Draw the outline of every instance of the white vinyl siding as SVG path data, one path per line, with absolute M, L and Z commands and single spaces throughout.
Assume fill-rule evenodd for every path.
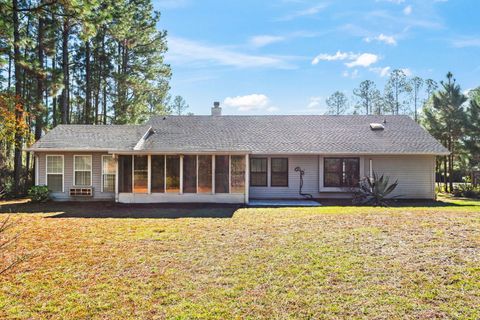
M 271 181 L 271 158 L 288 158 L 288 186 L 281 187 L 275 186 L 273 187 L 268 183 L 268 186 L 254 186 L 250 185 L 249 192 L 249 197 L 252 199 L 303 199 L 304 197 L 299 194 L 300 180 L 300 173 L 295 171 L 295 167 L 299 167 L 306 172 L 302 180 L 304 181 L 302 193 L 306 193 L 318 198 L 319 197 L 318 188 L 319 179 L 318 166 L 319 156 L 315 155 L 295 155 L 291 156 L 273 155 L 251 155 L 249 159 L 258 158 L 267 158 L 267 182 Z
M 51 192 L 64 192 L 64 159 L 63 155 L 46 155 L 46 180 L 45 182 Z
M 48 154 L 44 152 L 36 152 L 35 155 L 38 156 L 39 178 L 38 185 L 47 185 L 47 157 L 54 155 L 59 155 L 63 156 L 64 160 L 63 191 L 51 193 L 51 198 L 55 200 L 70 200 L 69 192 L 70 188 L 74 187 L 73 181 L 74 163 L 74 155 L 87 155 L 92 156 L 92 182 L 91 186 L 94 190 L 93 197 L 84 200 L 114 200 L 115 196 L 115 192 L 102 192 L 101 188 L 102 182 L 102 155 L 108 155 L 107 153 L 97 152 L 88 153 L 70 152 Z
M 391 182 L 398 180 L 398 186 L 391 195 L 398 196 L 402 198 L 421 199 L 435 199 L 435 193 L 434 187 L 435 183 L 434 170 L 435 172 L 435 156 L 372 156 L 364 158 L 371 160 L 373 172 L 379 175 L 383 175 L 388 176 Z M 369 165 L 370 161 L 365 161 L 366 172 L 370 171 Z
M 92 155 L 74 155 L 74 186 L 92 186 Z

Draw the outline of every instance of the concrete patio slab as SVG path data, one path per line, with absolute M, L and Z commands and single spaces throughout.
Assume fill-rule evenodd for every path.
M 258 200 L 250 200 L 249 203 L 249 207 L 317 207 L 322 206 L 319 202 L 312 200 L 276 200 L 272 199 L 260 200 L 256 199 Z

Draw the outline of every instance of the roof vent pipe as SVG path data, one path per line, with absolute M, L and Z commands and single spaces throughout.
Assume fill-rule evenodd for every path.
M 214 106 L 211 109 L 211 115 L 214 116 L 221 116 L 222 114 L 222 108 L 220 106 L 220 102 L 214 102 Z

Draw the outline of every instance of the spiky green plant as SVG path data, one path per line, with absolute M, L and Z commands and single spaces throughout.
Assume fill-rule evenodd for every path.
M 365 177 L 361 180 L 359 184 L 359 188 L 354 191 L 353 203 L 359 205 L 387 206 L 388 206 L 388 201 L 387 196 L 391 194 L 395 189 L 398 185 L 398 180 L 391 184 L 389 182 L 389 177 L 387 177 L 382 174 L 380 177 L 374 172 L 372 178 Z M 395 198 L 399 196 L 394 196 L 389 198 L 391 199 Z

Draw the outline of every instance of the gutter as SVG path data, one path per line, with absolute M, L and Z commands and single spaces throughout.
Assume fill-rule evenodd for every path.
M 216 150 L 194 151 L 182 151 L 178 150 L 174 151 L 155 151 L 132 149 L 126 150 L 102 149 L 64 148 L 66 149 L 56 148 L 28 148 L 24 151 L 33 152 L 105 152 L 111 154 L 117 154 L 126 155 L 131 154 L 146 155 L 150 154 L 155 155 L 176 155 L 180 154 L 191 155 L 209 155 L 214 154 L 223 155 L 227 154 L 234 155 L 243 155 L 247 154 L 254 155 L 298 155 L 296 156 L 307 155 L 348 156 L 354 155 L 363 156 L 361 155 L 370 156 L 400 156 L 404 155 L 443 156 L 449 155 L 451 152 L 437 152 L 427 153 L 423 152 L 395 153 L 384 153 L 372 152 L 368 153 L 364 152 L 346 153 L 320 152 L 301 153 L 283 152 L 253 152 L 245 150 L 243 151 Z

